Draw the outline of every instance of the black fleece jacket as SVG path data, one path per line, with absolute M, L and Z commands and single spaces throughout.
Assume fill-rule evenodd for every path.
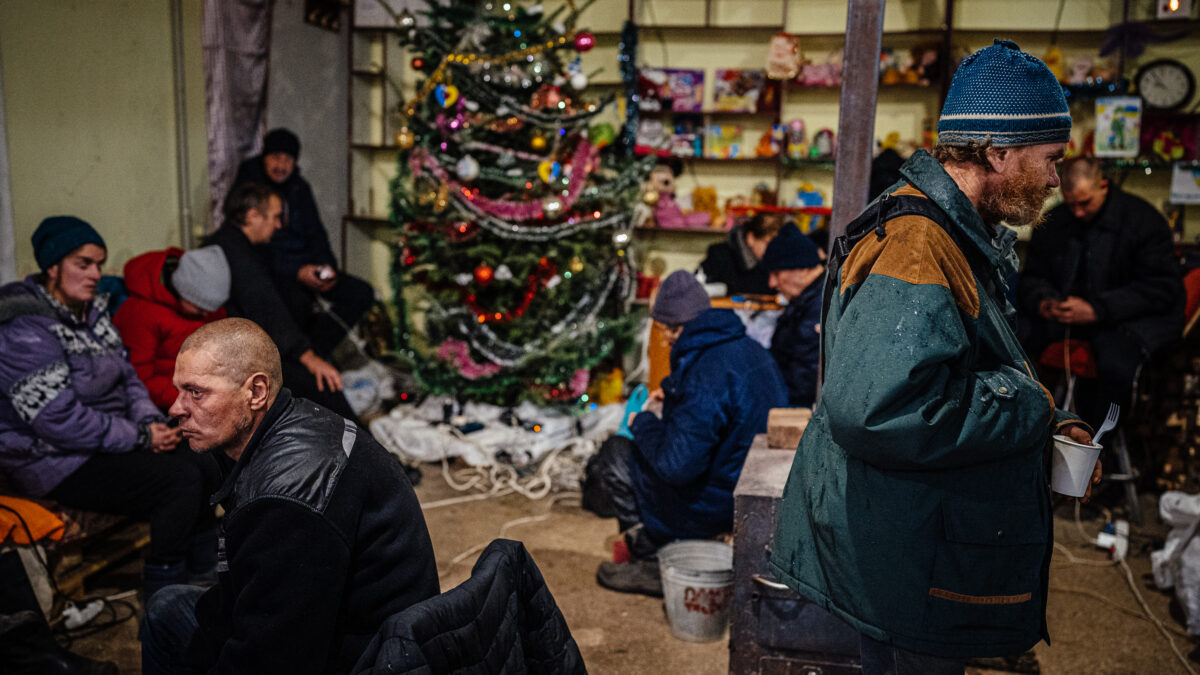
M 199 673 L 347 673 L 388 616 L 440 593 L 434 554 L 419 502 L 399 463 L 358 426 L 308 400 L 295 398 L 284 388 L 236 464 L 226 461 L 227 480 L 212 501 L 224 506 L 218 561 L 219 583 L 200 598 L 195 611 L 198 627 L 189 647 L 189 660 Z
M 1034 230 L 1017 288 L 1019 310 L 1024 320 L 1036 325 L 1045 323 L 1036 309 L 1044 298 L 1063 298 L 1075 291 L 1093 306 L 1097 315 L 1096 324 L 1087 327 L 1094 331 L 1119 329 L 1135 337 L 1143 354 L 1130 354 L 1129 358 L 1140 361 L 1159 348 L 1180 338 L 1184 322 L 1185 294 L 1169 228 L 1161 214 L 1150 204 L 1113 186 L 1096 218 L 1090 224 L 1077 220 L 1063 204 L 1048 212 L 1045 224 Z M 1026 347 L 1035 350 L 1042 346 L 1030 344 Z

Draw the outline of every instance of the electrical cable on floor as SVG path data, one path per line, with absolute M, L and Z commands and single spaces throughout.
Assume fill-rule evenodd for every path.
M 1137 586 L 1131 570 L 1124 558 L 1113 561 L 1101 561 L 1078 558 L 1059 542 L 1054 542 L 1054 549 L 1066 554 L 1069 563 L 1102 567 L 1114 567 L 1118 565 L 1123 569 L 1125 580 L 1138 602 L 1144 614 L 1144 618 L 1152 623 L 1166 640 L 1177 658 L 1186 671 L 1192 675 L 1198 675 L 1176 645 L 1166 626 L 1151 610 Z M 1094 544 L 1096 540 L 1087 535 L 1082 526 L 1080 501 L 1075 502 L 1074 519 L 1076 527 L 1084 540 Z M 1091 592 L 1063 587 L 1049 589 L 1062 591 L 1080 593 L 1095 597 Z M 1112 522 L 1111 511 L 1101 508 L 1107 522 Z M 1121 609 L 1126 613 L 1132 613 L 1128 610 Z
M 133 606 L 120 599 L 138 592 L 134 590 L 98 599 L 102 603 L 101 612 L 108 610 L 112 615 L 112 619 L 97 623 L 98 614 L 83 625 L 74 629 L 56 626 L 53 630 L 62 647 L 67 650 L 75 640 L 93 635 L 125 622 L 137 615 Z M 36 543 L 28 524 L 20 512 L 6 504 L 0 504 L 0 509 L 12 513 L 18 520 L 34 552 L 34 557 L 43 569 L 53 590 L 53 596 L 61 599 L 70 607 L 74 602 L 65 596 L 59 588 L 42 550 Z M 121 616 L 117 611 L 118 604 L 128 610 L 127 615 Z M 84 599 L 84 603 L 94 603 L 97 599 Z
M 551 517 L 551 511 L 555 504 L 566 499 L 580 497 L 575 493 L 561 493 L 551 498 L 547 503 L 545 512 L 540 515 L 519 518 L 505 522 L 500 528 L 497 534 L 493 539 L 503 538 L 506 532 L 512 527 L 528 523 L 545 521 Z M 439 574 L 439 581 L 446 576 L 461 562 L 465 559 L 480 552 L 487 547 L 491 540 L 487 542 L 473 546 L 462 552 L 449 561 L 444 571 Z

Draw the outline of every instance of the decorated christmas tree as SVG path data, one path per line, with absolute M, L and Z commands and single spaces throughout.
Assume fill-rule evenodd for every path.
M 588 97 L 588 75 L 582 72 L 578 54 L 593 47 L 594 37 L 574 25 L 581 10 L 570 1 L 556 13 L 501 0 L 432 2 L 420 19 L 406 11 L 396 18 L 419 79 L 414 95 L 400 107 L 399 170 L 392 187 L 393 219 L 401 234 L 395 266 L 397 288 L 421 288 L 420 300 L 408 303 L 410 326 L 424 325 L 412 341 L 415 374 L 428 391 L 467 400 L 510 406 L 522 400 L 562 404 L 586 403 L 589 380 L 598 368 L 610 366 L 629 344 L 632 322 L 624 312 L 634 274 L 628 252 L 633 210 L 649 166 L 616 140 L 612 125 L 596 120 L 613 101 Z

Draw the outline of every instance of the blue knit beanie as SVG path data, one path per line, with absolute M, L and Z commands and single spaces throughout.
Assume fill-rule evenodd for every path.
M 692 273 L 679 269 L 670 275 L 660 284 L 651 313 L 653 319 L 670 327 L 685 324 L 712 306 L 703 287 Z
M 821 262 L 816 244 L 808 237 L 801 233 L 794 223 L 788 223 L 779 232 L 769 243 L 759 265 L 768 272 L 797 269 L 806 269 L 818 266 Z
M 41 270 L 46 271 L 78 248 L 90 243 L 106 249 L 106 244 L 98 232 L 88 222 L 73 216 L 54 216 L 43 220 L 31 237 L 35 258 Z
M 1060 83 L 1050 70 L 1037 58 L 1021 50 L 1013 41 L 996 39 L 993 45 L 978 51 L 963 60 L 954 74 L 938 124 L 938 144 L 952 146 L 962 146 L 972 142 L 1009 147 L 1068 142 L 1070 138 L 1071 120 L 1069 108 Z

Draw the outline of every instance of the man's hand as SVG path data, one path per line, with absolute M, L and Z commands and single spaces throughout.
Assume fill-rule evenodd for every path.
M 152 452 L 157 453 L 169 452 L 177 446 L 181 438 L 179 429 L 169 427 L 166 423 L 154 422 L 148 426 L 151 438 L 151 443 L 150 445 Z
M 1087 445 L 1092 445 L 1092 434 L 1086 429 L 1077 425 L 1069 425 L 1060 430 L 1061 434 L 1080 444 Z M 1079 501 L 1086 503 L 1090 498 L 1093 486 L 1099 483 L 1102 477 L 1102 462 L 1098 459 L 1094 468 L 1092 476 L 1085 494 Z
M 340 374 L 332 365 L 317 355 L 311 349 L 304 352 L 299 359 L 301 363 L 315 378 L 318 390 L 340 391 L 343 386 Z
M 319 292 L 326 292 L 333 288 L 337 282 L 337 273 L 333 268 L 326 265 L 307 264 L 298 269 L 297 276 L 297 280 L 304 285 Z
M 1096 321 L 1096 314 L 1094 308 L 1088 301 L 1076 296 L 1070 296 L 1065 300 L 1056 303 L 1052 306 L 1050 319 L 1066 324 L 1088 324 Z M 1039 305 L 1039 312 L 1042 306 Z
M 651 392 L 642 408 L 642 412 L 652 413 L 661 416 L 662 406 L 663 406 L 664 394 L 661 388 Z M 634 419 L 638 413 L 629 413 L 626 424 L 628 426 L 632 426 Z

